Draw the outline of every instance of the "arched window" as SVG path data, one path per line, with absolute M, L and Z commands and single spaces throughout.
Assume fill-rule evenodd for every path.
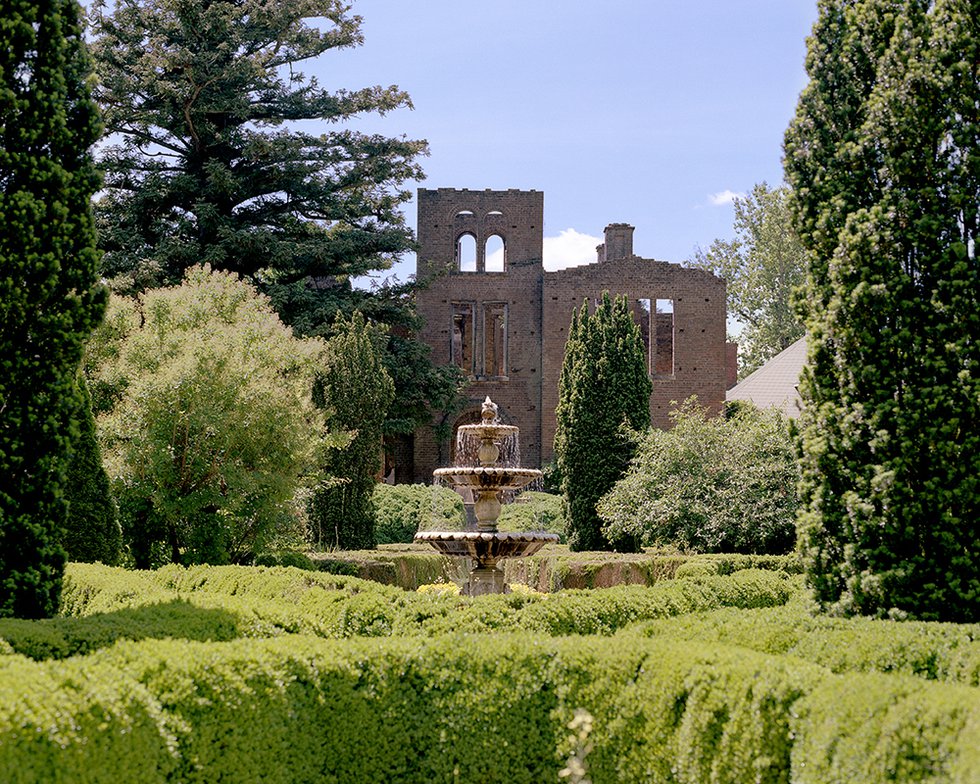
M 477 270 L 477 246 L 475 236 L 469 233 L 460 235 L 457 240 L 456 253 L 456 257 L 458 269 L 463 272 L 473 272 Z
M 501 211 L 497 210 L 492 210 L 487 213 L 488 218 L 489 217 L 498 216 L 502 216 L 503 214 Z
M 474 213 L 470 210 L 461 210 L 457 212 L 455 217 L 459 218 L 462 217 L 471 217 Z
M 485 258 L 484 269 L 488 272 L 505 272 L 505 244 L 503 238 L 498 235 L 491 235 L 487 240 L 485 246 Z

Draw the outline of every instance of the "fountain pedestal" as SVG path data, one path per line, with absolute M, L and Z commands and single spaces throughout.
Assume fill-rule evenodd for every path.
M 517 436 L 518 427 L 500 424 L 497 420 L 497 407 L 488 396 L 484 402 L 480 424 L 462 426 L 460 430 L 480 438 L 479 466 L 460 466 L 435 470 L 434 477 L 447 481 L 457 488 L 467 488 L 473 491 L 477 529 L 473 531 L 424 531 L 416 534 L 415 541 L 428 543 L 445 555 L 470 558 L 473 564 L 463 593 L 471 596 L 508 592 L 503 573 L 496 564 L 503 558 L 525 557 L 536 552 L 546 543 L 558 543 L 558 535 L 542 532 L 498 532 L 497 521 L 501 507 L 501 496 L 504 491 L 522 488 L 541 476 L 541 470 L 499 466 L 499 440 L 507 435 Z

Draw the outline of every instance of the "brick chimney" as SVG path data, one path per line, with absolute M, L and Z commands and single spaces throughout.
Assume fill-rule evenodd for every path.
M 631 258 L 633 254 L 633 238 L 634 226 L 624 223 L 612 223 L 605 228 L 605 241 L 599 252 L 599 260 L 602 261 Z

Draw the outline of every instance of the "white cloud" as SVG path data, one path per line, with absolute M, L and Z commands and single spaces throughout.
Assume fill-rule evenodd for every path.
M 736 199 L 744 198 L 746 194 L 742 192 L 735 192 L 726 189 L 726 190 L 717 193 L 709 194 L 708 198 L 710 203 L 715 206 L 721 206 L 732 203 Z
M 546 271 L 554 271 L 595 262 L 597 258 L 596 247 L 603 242 L 602 238 L 581 233 L 572 228 L 563 230 L 557 237 L 543 237 L 543 265 Z

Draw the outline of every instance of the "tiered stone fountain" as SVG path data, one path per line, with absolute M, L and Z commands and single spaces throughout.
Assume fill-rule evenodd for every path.
M 520 489 L 542 476 L 539 470 L 499 465 L 500 441 L 507 436 L 517 437 L 517 426 L 500 424 L 496 405 L 487 397 L 483 404 L 480 424 L 460 426 L 459 430 L 466 436 L 471 435 L 479 439 L 478 466 L 460 466 L 438 469 L 433 473 L 436 479 L 445 480 L 454 486 L 471 490 L 474 496 L 475 530 L 453 531 L 423 531 L 416 534 L 415 541 L 428 543 L 445 555 L 470 558 L 473 563 L 463 593 L 471 596 L 507 592 L 504 573 L 496 566 L 501 559 L 525 557 L 536 552 L 545 544 L 557 542 L 560 538 L 555 534 L 540 532 L 498 532 L 497 522 L 501 509 L 501 497 L 504 492 Z

